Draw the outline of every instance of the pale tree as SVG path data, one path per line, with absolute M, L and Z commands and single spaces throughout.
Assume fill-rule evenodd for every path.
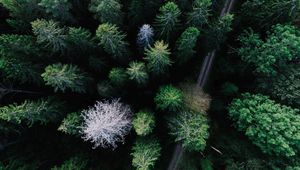
M 153 29 L 150 25 L 146 24 L 144 24 L 139 30 L 139 32 L 137 38 L 137 44 L 138 44 L 140 48 L 144 49 L 145 48 L 151 47 L 152 43 L 153 43 L 153 39 L 154 33 Z
M 125 137 L 130 131 L 132 127 L 131 121 L 131 117 L 132 113 L 129 106 L 121 103 L 119 99 L 109 101 L 102 101 L 104 102 L 98 101 L 95 106 L 84 111 L 82 113 L 84 120 L 82 127 L 81 132 L 83 136 L 82 138 L 86 141 L 90 141 L 94 144 L 94 148 L 101 147 L 105 148 L 112 147 L 114 150 L 117 146 L 117 142 L 124 142 Z

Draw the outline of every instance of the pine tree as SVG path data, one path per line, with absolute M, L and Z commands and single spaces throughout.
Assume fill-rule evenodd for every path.
M 128 79 L 128 76 L 125 69 L 121 68 L 113 68 L 109 73 L 109 77 L 110 81 L 112 84 L 113 85 L 117 87 L 123 87 L 126 83 Z
M 54 98 L 49 98 L 47 99 L 42 99 L 35 101 L 27 101 L 27 100 L 21 104 L 13 104 L 6 106 L 0 108 L 0 119 L 15 124 L 19 124 L 26 125 L 30 127 L 35 124 L 45 124 L 49 122 L 56 122 L 61 116 L 63 112 L 63 102 L 59 101 Z
M 197 27 L 198 28 L 202 28 L 203 26 L 204 25 L 208 23 L 208 18 L 210 15 L 210 8 L 212 4 L 211 0 L 194 0 L 193 3 L 192 11 L 187 14 L 187 24 L 191 26 Z
M 72 7 L 71 3 L 66 0 L 42 0 L 37 4 L 40 6 L 45 9 L 46 13 L 51 15 L 52 17 L 61 21 L 66 22 L 71 21 L 71 23 L 74 19 L 70 11 Z
M 87 92 L 87 87 L 90 79 L 85 72 L 84 72 L 75 65 L 57 63 L 59 64 L 56 64 L 50 65 L 45 68 L 45 72 L 41 75 L 46 83 L 46 85 L 49 85 L 53 87 L 55 92 L 60 91 L 64 92 L 67 90 L 71 90 L 72 92 L 85 93 Z
M 153 113 L 148 111 L 138 111 L 140 112 L 136 113 L 133 119 L 132 123 L 136 133 L 141 136 L 145 136 L 151 133 L 152 132 L 155 125 L 155 118 Z
M 149 77 L 147 72 L 145 64 L 142 62 L 138 62 L 134 61 L 129 64 L 129 68 L 127 68 L 127 74 L 129 75 L 129 79 L 134 81 L 138 84 L 141 85 L 145 85 L 148 81 Z
M 121 9 L 122 7 L 121 2 L 120 4 L 119 0 L 92 0 L 90 4 L 89 10 L 93 13 L 94 13 L 94 17 L 103 23 L 109 23 L 114 24 L 119 26 L 122 25 L 123 15 L 123 13 Z
M 120 60 L 122 61 L 127 60 L 128 52 L 128 43 L 124 41 L 125 37 L 125 34 L 124 34 L 118 30 L 118 27 L 114 25 L 106 23 L 99 25 L 98 29 L 96 31 L 96 35 L 99 41 L 99 45 L 104 48 L 105 51 L 109 54 L 115 59 Z
M 37 42 L 43 45 L 44 45 L 45 48 L 51 48 L 52 50 L 52 52 L 64 52 L 67 46 L 66 41 L 66 36 L 65 29 L 59 27 L 58 23 L 52 20 L 48 21 L 47 21 L 43 19 L 39 19 L 37 20 L 36 20 L 31 23 L 33 32 L 37 37 Z
M 174 112 L 178 111 L 182 109 L 184 103 L 183 94 L 181 90 L 176 88 L 171 85 L 167 85 L 160 88 L 154 99 L 155 102 L 158 109 L 165 110 L 169 111 Z
M 146 48 L 151 47 L 152 43 L 153 43 L 153 39 L 154 33 L 153 29 L 150 25 L 146 24 L 144 24 L 139 30 L 139 32 L 137 38 L 137 43 L 141 49 L 145 49 Z
M 160 75 L 167 72 L 169 67 L 172 63 L 170 59 L 170 52 L 168 48 L 168 45 L 166 44 L 162 41 L 157 41 L 156 43 L 155 41 L 154 47 L 152 47 L 148 49 L 146 49 L 146 55 L 145 59 L 148 63 L 147 66 L 150 71 L 151 72 L 155 75 Z
M 202 151 L 205 149 L 206 145 L 206 140 L 207 140 L 209 136 L 209 131 L 208 133 L 209 128 L 208 121 L 207 117 L 202 113 L 193 112 L 189 111 L 184 111 L 169 119 L 168 125 L 170 130 L 170 134 L 174 136 L 176 142 L 182 141 L 183 143 L 184 148 L 185 148 L 190 151 Z
M 157 29 L 159 36 L 165 39 L 165 40 L 169 40 L 169 39 L 174 31 L 176 30 L 179 23 L 179 17 L 181 13 L 181 12 L 177 5 L 173 2 L 167 2 L 166 4 L 162 6 L 159 10 L 159 14 L 156 17 L 155 21 Z
M 157 139 L 153 139 L 152 138 L 148 139 L 139 139 L 137 140 L 132 148 L 132 152 L 131 154 L 133 157 L 132 161 L 132 165 L 138 170 L 150 170 L 154 168 L 156 162 L 159 158 L 161 154 L 161 147 Z
M 195 52 L 196 53 L 194 49 L 196 46 L 197 40 L 200 34 L 200 32 L 197 28 L 193 27 L 189 27 L 183 32 L 179 38 L 176 43 L 176 56 L 179 63 L 185 63 L 194 56 Z
M 64 118 L 61 124 L 58 129 L 58 131 L 60 131 L 66 134 L 77 136 L 81 135 L 80 134 L 80 128 L 83 122 L 83 118 L 82 118 L 80 113 L 78 112 L 73 112 L 66 115 L 68 116 Z

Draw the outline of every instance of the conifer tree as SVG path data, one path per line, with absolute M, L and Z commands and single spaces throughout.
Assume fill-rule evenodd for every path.
M 208 23 L 208 18 L 210 15 L 210 8 L 212 4 L 211 0 L 194 0 L 193 3 L 192 11 L 187 14 L 187 24 L 194 26 L 198 28 L 202 28 L 202 26 Z
M 46 83 L 46 85 L 49 85 L 53 87 L 55 92 L 60 91 L 65 92 L 66 90 L 70 90 L 74 92 L 82 93 L 86 93 L 87 91 L 87 86 L 89 82 L 90 79 L 85 72 L 84 72 L 75 65 L 57 63 L 59 64 L 56 64 L 50 65 L 45 68 L 45 72 L 41 75 Z
M 37 42 L 43 45 L 44 45 L 45 48 L 51 48 L 52 50 L 52 52 L 62 52 L 66 49 L 67 45 L 65 39 L 66 41 L 66 36 L 65 29 L 59 27 L 58 23 L 52 20 L 48 21 L 47 21 L 43 19 L 39 19 L 37 20 L 36 20 L 31 23 L 33 32 L 37 37 Z
M 120 4 L 119 0 L 92 0 L 90 4 L 89 10 L 93 13 L 94 13 L 94 17 L 103 23 L 109 23 L 114 24 L 119 26 L 122 25 L 123 15 L 123 13 L 121 9 L 122 7 L 121 2 Z
M 183 94 L 181 90 L 176 88 L 171 85 L 167 85 L 160 88 L 154 99 L 155 102 L 158 108 L 162 110 L 166 110 L 168 111 L 175 112 L 182 109 L 184 102 L 183 98 Z
M 21 104 L 12 104 L 0 108 L 0 119 L 15 124 L 19 124 L 26 125 L 30 127 L 34 124 L 45 124 L 49 122 L 56 122 L 61 116 L 63 112 L 63 102 L 59 101 L 54 98 L 50 98 L 46 99 L 42 99 L 35 101 L 27 101 L 27 100 Z
M 202 151 L 205 149 L 206 145 L 206 140 L 208 139 L 209 135 L 208 128 L 209 130 L 208 120 L 206 116 L 202 113 L 193 112 L 189 111 L 183 111 L 170 119 L 168 125 L 169 123 L 170 134 L 174 136 L 176 142 L 182 141 L 183 143 L 184 148 L 185 148 L 190 151 Z
M 60 131 L 66 134 L 77 136 L 81 135 L 80 134 L 80 128 L 83 122 L 83 118 L 82 118 L 80 113 L 78 112 L 73 112 L 66 115 L 68 116 L 64 118 L 61 124 L 58 129 L 58 131 Z
M 86 54 L 91 52 L 90 51 L 96 46 L 93 40 L 92 34 L 87 30 L 83 28 L 79 27 L 80 28 L 71 27 L 68 29 L 68 33 L 66 38 L 68 47 L 68 51 L 69 53 L 77 56 L 80 55 L 88 55 Z
M 126 35 L 119 31 L 117 26 L 107 23 L 105 23 L 100 25 L 96 31 L 96 35 L 99 41 L 99 45 L 104 48 L 104 50 L 114 58 L 122 61 L 127 60 L 128 52 L 128 43 L 124 40 Z
M 177 5 L 173 2 L 167 2 L 166 4 L 162 6 L 159 10 L 159 14 L 156 17 L 155 21 L 157 29 L 159 36 L 165 39 L 165 40 L 169 40 L 169 39 L 174 31 L 176 30 L 179 23 L 179 17 L 181 13 L 181 12 Z
M 160 75 L 167 72 L 169 67 L 172 63 L 170 59 L 170 52 L 168 48 L 168 45 L 166 44 L 162 41 L 157 41 L 156 43 L 155 41 L 154 47 L 152 47 L 148 49 L 146 49 L 146 55 L 145 59 L 148 63 L 147 62 L 147 66 L 151 73 L 152 73 L 155 75 Z
M 88 160 L 82 156 L 75 156 L 67 160 L 60 166 L 56 166 L 50 169 L 53 170 L 85 170 L 87 168 Z
M 52 17 L 61 21 L 66 22 L 71 21 L 71 23 L 74 19 L 70 11 L 72 7 L 71 3 L 67 0 L 42 0 L 37 4 L 40 6 L 45 9 L 46 13 L 51 15 Z
M 152 132 L 155 125 L 155 118 L 153 113 L 148 111 L 138 111 L 140 112 L 136 113 L 133 119 L 133 121 L 132 123 L 136 133 L 141 136 L 145 136 L 151 133 Z
M 127 74 L 129 75 L 129 79 L 134 81 L 138 84 L 141 85 L 145 85 L 148 81 L 149 77 L 147 72 L 145 64 L 142 62 L 138 62 L 134 61 L 129 64 L 129 68 L 127 68 Z
M 196 53 L 194 49 L 196 46 L 197 40 L 200 34 L 200 32 L 197 28 L 193 27 L 189 27 L 183 32 L 179 38 L 176 43 L 176 56 L 179 63 L 186 63 L 188 60 L 192 58 L 195 53 Z
M 109 73 L 109 77 L 110 81 L 113 85 L 117 87 L 121 87 L 124 86 L 128 79 L 128 76 L 125 69 L 121 68 L 113 68 Z
M 137 140 L 132 148 L 132 152 L 131 154 L 133 157 L 132 161 L 132 165 L 138 170 L 150 170 L 154 168 L 156 162 L 159 158 L 161 154 L 161 147 L 157 139 L 153 139 L 152 138 L 148 139 L 139 139 Z
M 151 47 L 152 43 L 153 43 L 153 39 L 154 33 L 153 29 L 150 25 L 146 24 L 144 24 L 139 30 L 139 32 L 137 38 L 137 43 L 141 49 L 142 49 L 146 48 Z

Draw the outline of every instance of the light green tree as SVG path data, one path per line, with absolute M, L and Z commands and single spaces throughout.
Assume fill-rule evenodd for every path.
M 145 136 L 151 133 L 152 132 L 155 125 L 155 118 L 153 113 L 148 111 L 138 111 L 134 116 L 132 123 L 136 133 L 141 136 Z
M 142 62 L 138 62 L 134 61 L 130 63 L 129 62 L 129 67 L 127 69 L 127 74 L 129 75 L 129 79 L 133 80 L 134 81 L 138 84 L 141 85 L 145 85 L 148 81 L 149 77 L 147 72 L 145 64 Z
M 167 85 L 160 88 L 155 97 L 154 100 L 156 104 L 157 108 L 162 109 L 160 110 L 165 110 L 173 112 L 175 112 L 182 109 L 183 108 L 184 100 L 183 94 L 181 90 L 171 85 Z
M 113 85 L 117 87 L 123 87 L 126 83 L 128 80 L 128 76 L 125 69 L 123 68 L 112 68 L 110 72 L 109 73 L 108 78 L 109 76 L 110 81 L 112 84 Z
M 210 8 L 212 4 L 211 0 L 194 0 L 193 3 L 192 11 L 188 12 L 187 17 L 187 24 L 194 26 L 198 28 L 202 28 L 202 26 L 208 23 L 208 18 L 210 15 Z
M 244 132 L 247 137 L 265 153 L 272 155 L 274 155 L 286 157 L 290 157 L 298 155 L 300 150 L 299 146 L 300 138 L 299 131 L 300 133 L 300 117 L 299 115 L 300 111 L 297 109 L 293 109 L 284 105 L 279 104 L 274 101 L 269 99 L 269 97 L 258 94 L 254 94 L 244 93 L 241 97 L 233 100 L 228 109 L 229 111 L 229 115 L 234 122 L 238 130 Z
M 77 136 L 81 135 L 80 134 L 80 128 L 82 124 L 83 120 L 82 116 L 81 118 L 81 113 L 77 112 L 71 112 L 73 113 L 69 113 L 63 120 L 61 124 L 58 129 L 58 131 L 60 131 L 66 134 Z

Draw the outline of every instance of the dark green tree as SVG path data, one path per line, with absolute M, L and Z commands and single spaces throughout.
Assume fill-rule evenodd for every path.
M 182 141 L 183 143 L 184 148 L 185 148 L 190 151 L 202 151 L 205 149 L 206 145 L 206 140 L 208 139 L 209 135 L 209 126 L 207 116 L 202 113 L 187 111 L 183 111 L 181 112 L 175 116 L 169 119 L 168 125 L 170 130 L 170 134 L 174 136 L 175 137 L 175 141 L 178 142 Z
M 166 44 L 162 41 L 157 41 L 156 43 L 155 41 L 154 47 L 148 48 L 150 49 L 146 49 L 146 55 L 145 59 L 148 63 L 147 64 L 149 71 L 155 75 L 160 75 L 167 72 L 169 67 L 172 63 L 170 59 L 170 52 L 168 48 L 168 45 Z
M 123 87 L 126 83 L 128 79 L 128 76 L 125 69 L 123 68 L 112 68 L 112 70 L 110 71 L 108 76 L 110 80 L 111 84 L 117 87 Z
M 299 146 L 300 138 L 299 132 L 300 130 L 300 117 L 299 115 L 300 111 L 284 105 L 279 104 L 265 96 L 258 94 L 254 94 L 244 93 L 241 98 L 234 99 L 229 107 L 229 115 L 234 122 L 239 131 L 245 132 L 246 136 L 265 153 L 272 155 L 274 155 L 286 157 L 290 157 L 298 155 L 300 150 Z
M 121 2 L 120 4 L 119 0 L 92 0 L 90 4 L 89 10 L 93 13 L 94 13 L 94 17 L 103 23 L 109 23 L 114 24 L 119 26 L 122 25 L 123 15 Z
M 83 118 L 81 116 L 80 112 L 71 112 L 73 113 L 69 113 L 63 120 L 61 124 L 58 129 L 58 131 L 60 131 L 66 134 L 77 136 L 81 135 L 80 134 L 80 128 L 82 124 L 83 120 Z
M 96 47 L 96 45 L 93 38 L 91 33 L 87 30 L 83 28 L 79 27 L 80 28 L 70 27 L 68 30 L 68 35 L 67 33 L 66 39 L 68 43 L 68 50 L 70 54 L 77 55 L 86 55 L 91 52 L 90 51 Z
M 187 17 L 187 24 L 193 26 L 194 26 L 198 28 L 202 28 L 202 26 L 208 23 L 208 18 L 210 15 L 210 8 L 212 4 L 211 0 L 194 0 L 193 3 L 192 11 L 188 12 Z
M 149 77 L 147 72 L 145 64 L 143 62 L 139 62 L 133 61 L 129 64 L 129 67 L 127 69 L 127 74 L 129 75 L 129 79 L 134 81 L 138 84 L 141 85 L 145 85 L 148 81 Z
M 159 36 L 165 39 L 165 40 L 169 40 L 169 39 L 174 31 L 176 30 L 179 23 L 179 17 L 181 13 L 181 12 L 177 5 L 173 2 L 167 2 L 166 4 L 162 6 L 159 10 L 159 14 L 156 17 L 155 21 L 157 29 Z
M 140 170 L 150 170 L 154 168 L 156 162 L 159 158 L 161 154 L 161 147 L 157 139 L 151 139 L 153 138 L 145 139 L 139 138 L 137 140 L 132 148 L 132 152 L 131 154 L 133 158 L 132 160 L 132 164 L 135 169 Z
M 27 100 L 21 104 L 13 104 L 6 106 L 1 107 L 0 110 L 0 119 L 14 124 L 21 124 L 26 125 L 30 127 L 34 124 L 45 124 L 49 122 L 56 122 L 62 116 L 64 108 L 63 107 L 63 102 L 59 101 L 54 98 L 49 98 L 47 99 L 42 99 L 35 101 L 27 101 Z
M 175 112 L 182 109 L 184 103 L 184 99 L 183 94 L 181 90 L 171 85 L 167 85 L 160 88 L 154 99 L 155 102 L 157 107 L 158 108 L 162 110 L 166 110 L 168 111 Z
M 50 169 L 53 170 L 85 170 L 87 168 L 88 160 L 82 156 L 75 156 L 65 161 L 62 165 L 53 167 L 53 168 Z
M 186 63 L 187 61 L 193 57 L 196 52 L 195 50 L 194 50 L 196 46 L 197 40 L 200 34 L 200 32 L 197 28 L 193 27 L 189 27 L 183 32 L 179 38 L 176 43 L 176 53 L 177 61 L 182 64 L 182 63 Z
M 54 18 L 64 22 L 72 22 L 75 20 L 70 12 L 71 8 L 72 8 L 72 4 L 67 0 L 42 0 L 37 4 L 40 6 L 45 10 L 47 14 L 49 14 Z
M 155 118 L 153 113 L 148 111 L 139 111 L 139 112 L 135 114 L 132 123 L 136 133 L 141 136 L 145 136 L 151 133 L 152 132 L 155 125 Z
M 65 92 L 66 90 L 70 90 L 73 92 L 84 93 L 88 92 L 87 91 L 88 84 L 90 79 L 85 72 L 84 72 L 75 65 L 69 64 L 63 64 L 60 63 L 56 64 L 50 65 L 45 68 L 45 72 L 41 75 L 46 83 L 46 85 L 49 85 L 53 87 L 55 92 L 60 91 Z
M 115 59 L 120 60 L 122 61 L 127 60 L 128 54 L 128 43 L 124 40 L 125 38 L 125 34 L 119 31 L 117 26 L 111 24 L 105 23 L 100 25 L 96 31 L 96 37 L 97 37 L 99 41 L 99 45 L 104 48 L 105 51 L 109 54 Z

